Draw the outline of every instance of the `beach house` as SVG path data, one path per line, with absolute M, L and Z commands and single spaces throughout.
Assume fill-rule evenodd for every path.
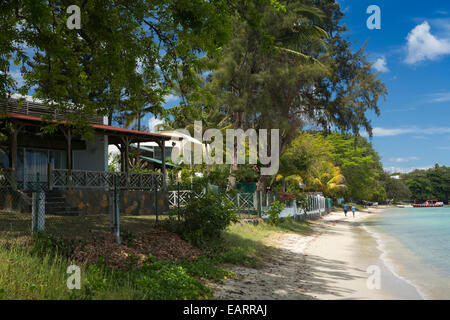
M 89 122 L 94 132 L 93 138 L 88 140 L 79 135 L 63 114 L 58 113 L 30 97 L 13 96 L 5 102 L 0 104 L 0 117 L 3 139 L 0 140 L 0 199 L 0 208 L 20 204 L 19 197 L 24 197 L 37 186 L 46 192 L 49 206 L 52 198 L 64 199 L 63 204 L 53 211 L 72 214 L 81 213 L 98 212 L 98 203 L 103 204 L 100 212 L 107 211 L 107 193 L 116 185 L 121 192 L 125 192 L 124 196 L 141 200 L 156 190 L 164 189 L 166 169 L 165 148 L 161 148 L 161 164 L 159 173 L 147 174 L 131 173 L 128 161 L 123 161 L 119 172 L 108 172 L 108 146 L 115 145 L 123 157 L 127 160 L 131 144 L 152 142 L 161 147 L 173 137 L 164 134 L 143 132 L 108 125 L 107 118 L 100 116 L 92 117 Z M 47 116 L 52 116 L 50 123 L 56 127 L 53 133 L 46 133 L 41 129 L 50 122 L 43 119 Z

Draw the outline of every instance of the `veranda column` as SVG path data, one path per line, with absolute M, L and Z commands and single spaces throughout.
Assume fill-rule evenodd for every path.
M 167 188 L 166 187 L 166 172 L 165 147 L 165 142 L 163 141 L 159 141 L 158 144 L 161 150 L 162 171 L 163 177 L 163 189 Z
M 63 128 L 63 132 L 66 138 L 66 152 L 67 162 L 66 166 L 67 172 L 67 186 L 70 187 L 72 186 L 72 171 L 73 167 L 72 152 L 72 133 L 70 127 L 65 130 Z
M 12 123 L 11 126 L 10 138 L 9 159 L 9 164 L 11 171 L 11 187 L 15 190 L 17 187 L 17 177 L 16 172 L 17 166 L 17 157 L 18 151 L 17 153 L 18 146 L 17 142 L 18 134 L 21 128 L 21 127 L 16 124 Z
M 123 171 L 126 175 L 126 184 L 127 188 L 130 184 L 129 169 L 129 150 L 130 138 L 128 137 L 121 137 L 122 144 L 121 153 L 121 155 L 123 151 L 123 165 L 122 169 Z
M 124 142 L 124 171 L 127 173 L 129 173 L 129 146 L 130 142 L 128 137 L 126 137 L 122 139 Z

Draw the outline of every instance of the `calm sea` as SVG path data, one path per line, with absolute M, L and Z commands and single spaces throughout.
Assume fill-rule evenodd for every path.
M 379 215 L 370 219 L 364 223 L 366 230 L 372 233 L 379 245 L 379 249 L 384 253 L 380 256 L 385 263 L 395 274 L 416 287 L 425 299 L 450 299 L 450 207 L 443 208 L 406 208 L 390 209 Z

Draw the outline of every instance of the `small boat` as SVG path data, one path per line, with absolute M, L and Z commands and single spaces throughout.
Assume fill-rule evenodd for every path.
M 437 207 L 443 207 L 444 205 L 444 203 L 437 200 L 427 200 L 425 203 L 421 204 L 413 204 L 413 207 L 416 208 L 420 208 Z
M 398 208 L 411 208 L 414 206 L 410 205 L 397 205 Z

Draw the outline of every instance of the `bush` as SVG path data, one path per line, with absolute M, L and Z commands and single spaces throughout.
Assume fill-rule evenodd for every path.
M 180 209 L 180 216 L 183 222 L 177 222 L 173 218 L 168 223 L 169 229 L 181 235 L 186 240 L 198 246 L 203 246 L 206 240 L 220 237 L 221 234 L 231 223 L 239 221 L 232 202 L 222 195 L 210 194 L 203 194 L 196 197 L 191 197 L 187 205 Z M 172 213 L 177 216 L 177 209 Z
M 283 210 L 285 206 L 284 204 L 278 201 L 272 203 L 267 213 L 269 216 L 267 220 L 269 224 L 274 225 L 278 225 L 280 222 L 280 214 Z

